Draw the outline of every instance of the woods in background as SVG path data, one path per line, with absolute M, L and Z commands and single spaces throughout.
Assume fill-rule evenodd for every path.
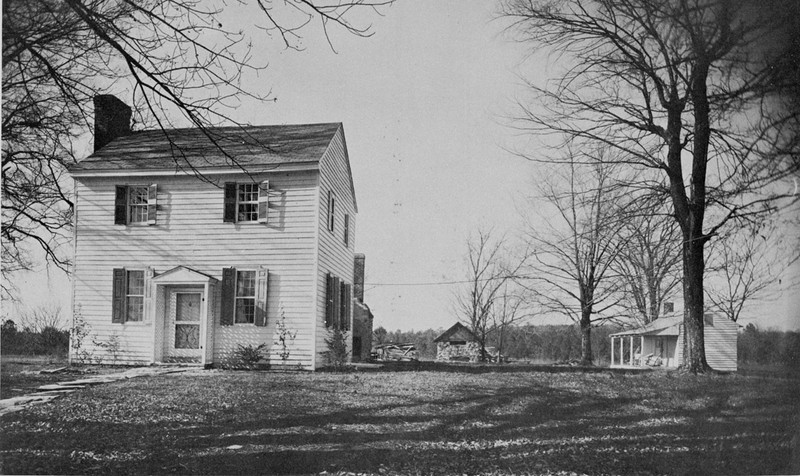
M 573 362 L 581 360 L 581 333 L 576 325 L 512 325 L 505 328 L 503 354 L 513 361 L 527 361 L 534 364 Z M 771 329 L 762 330 L 751 323 L 739 331 L 738 348 L 738 359 L 739 363 L 770 365 L 774 364 L 790 366 L 800 364 L 800 332 L 775 330 Z M 388 331 L 381 326 L 374 331 L 373 344 L 390 342 L 415 343 L 420 360 L 433 360 L 436 356 L 436 345 L 432 342 L 443 330 L 430 329 L 417 331 Z M 610 334 L 620 331 L 620 327 L 613 325 L 605 325 L 592 329 L 592 348 L 595 365 L 608 365 L 610 358 Z M 486 346 L 495 346 L 497 337 L 489 335 Z

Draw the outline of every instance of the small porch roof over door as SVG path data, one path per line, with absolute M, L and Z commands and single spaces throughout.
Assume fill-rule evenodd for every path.
M 610 337 L 636 336 L 678 336 L 680 331 L 680 324 L 682 323 L 682 319 L 679 315 L 674 317 L 663 317 L 637 329 L 634 329 L 611 334 Z
M 219 280 L 209 275 L 184 266 L 178 266 L 153 277 L 151 281 L 158 285 L 179 284 L 215 284 L 219 282 Z

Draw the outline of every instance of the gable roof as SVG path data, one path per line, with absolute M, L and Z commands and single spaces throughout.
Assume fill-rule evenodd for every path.
M 473 341 L 477 340 L 474 334 L 465 326 L 459 322 L 458 322 L 450 328 L 434 339 L 434 343 L 442 342 L 446 342 L 452 340 L 462 340 Z M 462 337 L 458 339 L 451 339 L 455 336 Z
M 661 317 L 639 328 L 611 334 L 611 336 L 620 336 L 633 335 L 638 336 L 642 335 L 659 336 L 679 336 L 679 326 L 682 324 L 683 320 L 682 316 L 674 316 L 672 317 Z
M 336 134 L 342 127 L 341 123 L 228 127 L 209 128 L 204 131 L 196 128 L 140 131 L 117 138 L 91 155 L 69 167 L 69 171 L 75 176 L 93 172 L 118 172 L 172 170 L 199 170 L 221 168 L 245 168 L 249 172 L 274 169 L 279 164 L 318 164 Z

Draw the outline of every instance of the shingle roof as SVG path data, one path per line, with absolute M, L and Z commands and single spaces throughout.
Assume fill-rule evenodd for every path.
M 633 335 L 637 336 L 642 335 L 651 335 L 656 336 L 660 335 L 665 336 L 679 336 L 679 326 L 682 322 L 682 316 L 673 316 L 671 317 L 662 317 L 653 321 L 650 323 L 637 329 L 634 329 L 611 334 L 611 336 L 618 336 Z
M 457 334 L 461 336 L 458 340 L 468 340 L 473 341 L 477 339 L 473 333 L 465 326 L 459 322 L 458 322 L 450 328 L 434 339 L 434 343 L 450 341 L 453 336 Z
M 193 168 L 198 169 L 223 167 L 272 166 L 282 164 L 299 164 L 316 163 L 320 160 L 337 131 L 342 126 L 339 122 L 318 124 L 259 126 L 207 128 L 209 138 L 202 130 L 195 128 L 187 129 L 155 130 L 136 132 L 116 139 L 88 157 L 69 167 L 70 172 L 81 172 L 123 170 L 157 170 L 181 168 Z

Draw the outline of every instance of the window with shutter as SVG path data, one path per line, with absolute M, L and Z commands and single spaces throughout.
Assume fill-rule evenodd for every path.
M 122 268 L 113 268 L 112 299 L 112 323 L 139 322 L 144 319 L 145 285 L 145 270 L 129 270 Z
M 148 186 L 115 186 L 115 202 L 114 223 L 123 225 L 138 224 L 142 224 L 155 225 L 157 218 L 157 184 L 152 184 Z

